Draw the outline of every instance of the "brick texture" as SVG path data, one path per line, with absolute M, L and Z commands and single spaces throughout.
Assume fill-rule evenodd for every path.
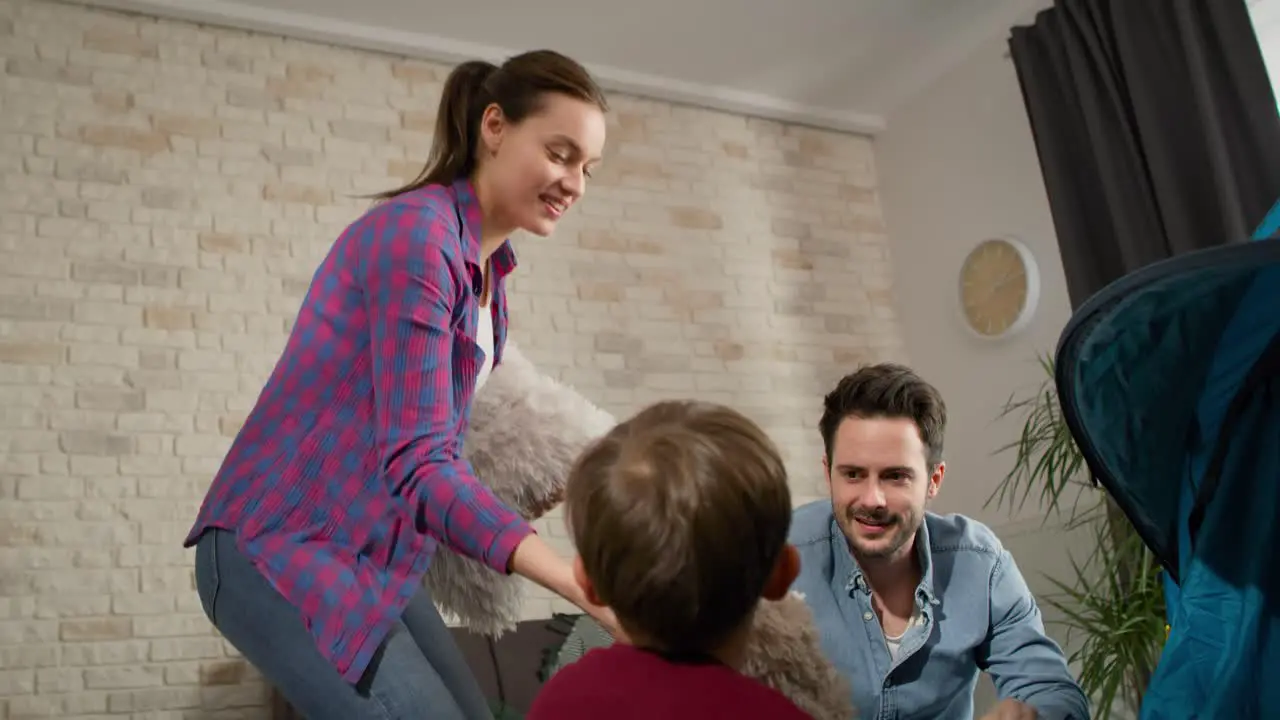
M 28 0 L 0 0 L 0 528 L 0 718 L 221 718 L 265 716 L 263 685 L 205 621 L 193 588 L 191 557 L 179 545 L 213 472 L 274 362 L 311 273 L 335 236 L 367 205 L 358 196 L 412 177 L 429 146 L 432 115 L 447 67 L 304 42 Z M 582 201 L 551 239 L 519 238 L 520 269 L 512 289 L 513 337 L 536 363 L 617 414 L 665 396 L 693 396 L 733 403 L 762 422 L 787 452 L 799 500 L 817 493 L 819 397 L 835 377 L 862 361 L 903 356 L 891 298 L 889 257 L 869 140 L 626 97 L 615 97 L 605 164 Z M 545 593 L 529 592 L 528 616 L 545 616 L 555 606 Z M 569 552 L 559 518 L 553 515 L 541 528 Z

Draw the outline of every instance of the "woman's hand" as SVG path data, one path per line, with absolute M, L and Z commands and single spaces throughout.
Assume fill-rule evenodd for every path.
M 615 615 L 611 609 L 591 603 L 574 577 L 572 565 L 561 557 L 536 534 L 530 534 L 518 545 L 509 562 L 510 571 L 554 592 L 583 610 L 600 624 L 618 640 L 626 642 L 627 638 L 618 623 Z

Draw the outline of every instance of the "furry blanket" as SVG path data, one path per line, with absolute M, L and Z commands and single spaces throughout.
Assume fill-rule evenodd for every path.
M 780 601 L 763 601 L 755 616 L 742 672 L 779 691 L 816 720 L 849 720 L 857 716 L 850 686 L 822 651 L 812 615 L 802 596 L 793 592 Z
M 567 386 L 538 371 L 513 342 L 507 342 L 503 359 L 473 400 L 470 426 L 463 452 L 477 475 L 498 497 L 530 520 L 539 518 L 561 502 L 569 467 L 592 440 L 605 434 L 616 424 L 616 419 Z M 486 566 L 442 547 L 429 567 L 426 582 L 441 610 L 456 616 L 469 629 L 496 638 L 519 622 L 524 580 L 494 572 Z
M 504 359 L 475 398 L 464 453 L 478 476 L 497 496 L 530 519 L 539 518 L 561 502 L 569 468 L 589 443 L 616 425 L 616 419 L 565 385 L 539 372 L 512 342 L 507 343 Z M 744 672 L 783 693 L 818 720 L 847 720 L 855 716 L 849 687 L 822 652 L 808 607 L 795 593 L 778 602 L 764 602 L 756 614 Z M 495 637 L 514 628 L 520 617 L 523 581 L 516 576 L 503 576 L 442 546 L 433 559 L 426 580 L 438 605 L 472 630 Z

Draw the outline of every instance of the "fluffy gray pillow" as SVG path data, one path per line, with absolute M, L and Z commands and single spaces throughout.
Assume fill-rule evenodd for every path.
M 743 673 L 779 691 L 816 720 L 848 720 L 857 717 L 850 686 L 822 650 L 816 626 L 807 603 L 800 594 L 793 592 L 778 601 L 763 601 L 756 612 L 747 646 Z
M 491 488 L 498 497 L 530 520 L 540 517 L 561 502 L 569 468 L 590 442 L 606 433 L 616 424 L 615 418 L 566 385 L 538 371 L 513 342 L 507 342 L 503 359 L 474 398 L 463 454 L 470 461 L 479 480 Z M 499 574 L 480 563 L 441 547 L 428 570 L 426 583 L 440 608 L 474 631 L 495 637 L 514 628 L 520 617 L 523 582 L 519 577 Z

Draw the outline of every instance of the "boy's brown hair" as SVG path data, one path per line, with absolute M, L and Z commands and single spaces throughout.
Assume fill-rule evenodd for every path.
M 577 460 L 567 481 L 565 508 L 569 528 L 586 574 L 600 602 L 612 608 L 624 630 L 640 643 L 667 652 L 709 652 L 725 640 L 749 618 L 771 578 L 787 540 L 792 510 L 786 468 L 775 445 L 757 425 L 739 412 L 720 405 L 691 401 L 664 401 L 650 406 L 619 425 L 587 449 Z

